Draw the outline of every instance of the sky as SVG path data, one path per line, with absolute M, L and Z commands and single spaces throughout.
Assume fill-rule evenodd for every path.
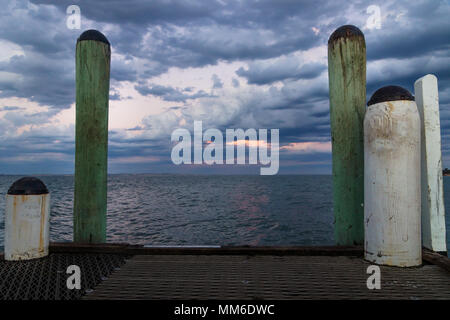
M 96 29 L 102 32 L 112 45 L 109 117 L 108 169 L 110 173 L 259 174 L 259 165 L 241 165 L 173 164 L 171 133 L 178 128 L 187 128 L 192 134 L 194 121 L 202 121 L 203 129 L 215 128 L 224 133 L 227 128 L 279 129 L 279 174 L 331 174 L 331 152 L 327 60 L 327 41 L 332 32 L 342 25 L 351 24 L 361 29 L 365 36 L 367 51 L 367 100 L 376 89 L 388 85 L 400 85 L 412 92 L 415 80 L 430 73 L 438 77 L 441 124 L 443 167 L 450 166 L 450 1 L 398 1 L 386 0 L 380 1 L 208 0 L 104 0 L 89 1 L 65 0 L 0 0 L 1 7 L 0 16 L 0 174 L 72 174 L 74 170 L 75 134 L 75 47 L 78 36 L 85 30 Z M 66 9 L 72 4 L 80 8 L 81 29 L 68 28 L 67 21 L 73 12 Z M 372 23 L 379 13 L 378 25 Z

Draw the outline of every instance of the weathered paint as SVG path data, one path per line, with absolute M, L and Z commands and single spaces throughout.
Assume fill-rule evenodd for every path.
M 48 255 L 49 234 L 50 198 L 50 194 L 30 195 L 14 195 L 6 194 L 5 225 L 5 260 L 25 260 L 43 257 Z
M 421 134 L 421 159 L 422 163 L 421 167 L 422 191 L 422 240 L 423 246 L 437 252 L 446 252 L 446 237 L 445 216 L 441 153 L 441 140 L 437 78 L 433 75 L 429 74 L 415 81 L 415 93 L 416 103 L 420 114 L 422 127 Z
M 335 240 L 337 245 L 353 245 L 362 244 L 364 240 L 364 228 L 363 224 L 364 212 L 363 206 L 364 198 L 364 165 L 363 126 L 366 98 L 366 47 L 363 33 L 357 28 L 353 26 L 343 26 L 336 30 L 331 36 L 328 43 L 328 64 L 332 149 L 333 193 L 335 224 Z
M 420 176 L 420 119 L 415 102 L 407 100 L 382 102 L 371 105 L 367 109 L 364 121 L 364 152 L 365 168 L 364 179 L 365 201 L 364 206 L 365 246 L 365 259 L 378 264 L 403 267 L 416 266 L 422 264 L 421 253 L 420 216 L 421 197 Z
M 75 179 L 74 210 L 74 242 L 81 242 L 98 243 L 106 241 L 107 166 L 108 120 L 109 87 L 110 75 L 110 45 L 106 38 L 99 32 L 92 29 L 83 33 L 77 41 L 76 52 L 76 122 Z

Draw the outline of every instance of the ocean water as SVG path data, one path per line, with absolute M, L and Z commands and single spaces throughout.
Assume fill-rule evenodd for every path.
M 107 226 L 108 242 L 125 242 L 148 245 L 294 245 L 333 245 L 332 177 L 328 175 L 279 175 L 275 176 L 197 175 L 181 175 L 124 174 L 108 176 L 108 218 Z M 51 206 L 50 237 L 51 241 L 72 241 L 73 176 L 66 175 L 38 176 L 47 186 L 51 194 Z M 5 196 L 9 186 L 21 176 L 0 176 L 0 251 L 3 251 Z M 450 248 L 450 177 L 444 177 L 444 189 L 446 202 L 447 241 Z

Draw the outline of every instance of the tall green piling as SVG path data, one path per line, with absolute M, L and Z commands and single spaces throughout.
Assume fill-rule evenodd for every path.
M 337 29 L 330 37 L 328 43 L 328 63 L 332 153 L 333 194 L 335 225 L 335 241 L 337 245 L 359 245 L 364 243 L 364 210 L 363 206 L 364 200 L 364 145 L 363 121 L 365 112 L 366 94 L 366 49 L 364 35 L 356 26 L 346 25 Z
M 106 241 L 107 178 L 108 120 L 109 86 L 110 78 L 110 43 L 103 34 L 95 30 L 88 30 L 81 34 L 77 41 L 76 48 L 76 118 L 75 169 L 74 212 L 73 218 L 74 226 L 74 242 L 91 243 L 100 243 Z

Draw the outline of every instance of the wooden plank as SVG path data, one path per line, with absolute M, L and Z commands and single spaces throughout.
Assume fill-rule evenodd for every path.
M 450 260 L 448 257 L 438 253 L 431 251 L 427 249 L 424 249 L 422 253 L 422 259 L 427 262 L 438 266 L 450 272 Z
M 49 246 L 49 251 L 52 253 L 87 253 L 85 254 L 92 253 L 119 254 L 130 254 L 128 250 L 135 248 L 140 248 L 143 246 L 137 245 L 132 245 L 125 243 L 98 243 L 94 244 L 86 243 L 62 242 L 51 242 Z
M 421 202 L 422 206 L 422 242 L 424 247 L 437 252 L 446 252 L 446 234 L 442 168 L 441 149 L 441 141 L 440 122 L 437 78 L 433 74 L 429 74 L 415 81 L 415 98 L 421 119 L 422 128 L 421 133 L 421 172 L 422 198 Z
M 223 246 L 218 248 L 196 247 L 146 247 L 139 245 L 132 245 L 120 243 L 110 244 L 89 244 L 67 243 L 57 243 L 51 242 L 49 248 L 50 252 L 57 253 L 110 253 L 134 255 L 138 254 L 143 255 L 147 254 L 158 255 L 275 255 L 280 256 L 284 255 L 323 256 L 363 256 L 363 248 L 360 246 L 302 246 L 266 247 L 262 246 L 258 247 L 244 246 L 239 247 L 227 246 Z
M 50 253 L 61 253 L 86 254 L 95 253 L 99 254 L 144 255 L 176 255 L 191 256 L 195 255 L 206 256 L 211 255 L 224 256 L 238 256 L 242 255 L 249 256 L 321 256 L 336 257 L 340 256 L 357 257 L 362 257 L 364 253 L 362 246 L 302 246 L 268 247 L 231 247 L 209 248 L 172 248 L 168 247 L 160 248 L 148 248 L 141 245 L 133 245 L 125 243 L 83 244 L 68 242 L 61 243 L 57 242 L 51 242 L 49 246 Z M 449 258 L 433 252 L 424 248 L 422 255 L 424 261 L 431 264 L 435 264 L 447 270 L 450 262 Z M 0 252 L 0 258 L 3 259 L 3 253 Z

